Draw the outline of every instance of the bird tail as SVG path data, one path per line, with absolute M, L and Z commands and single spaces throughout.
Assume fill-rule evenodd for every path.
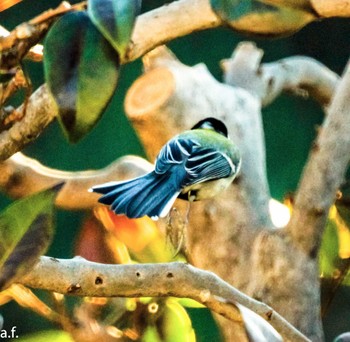
M 124 214 L 130 218 L 138 218 L 146 215 L 154 219 L 158 219 L 158 217 L 163 217 L 167 215 L 181 190 L 177 182 L 169 180 L 170 175 L 164 174 L 158 175 L 154 171 L 142 176 L 131 180 L 116 182 L 112 182 L 92 187 L 90 190 L 102 194 L 98 201 L 103 204 L 110 205 L 112 210 L 117 214 Z

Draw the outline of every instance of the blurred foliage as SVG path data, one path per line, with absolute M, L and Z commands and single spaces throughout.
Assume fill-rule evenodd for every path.
M 54 201 L 57 194 L 62 185 L 55 187 L 35 194 L 16 201 L 0 213 L 0 290 L 4 290 L 13 282 L 20 277 L 25 275 L 36 263 L 39 256 L 45 253 L 52 239 L 54 231 L 53 223 Z
M 118 90 L 110 101 L 106 112 L 93 131 L 75 145 L 68 145 L 55 122 L 31 145 L 24 152 L 38 159 L 45 164 L 60 169 L 78 170 L 102 167 L 119 156 L 127 154 L 143 155 L 143 151 L 133 130 L 125 117 L 122 105 L 125 91 L 141 72 L 141 64 L 139 60 L 125 66 L 118 82 Z M 310 99 L 281 96 L 276 102 L 264 110 L 263 115 L 266 142 L 268 176 L 272 195 L 281 200 L 286 193 L 295 190 L 312 141 L 316 132 L 315 128 L 322 122 L 323 113 L 319 106 Z M 73 255 L 75 237 L 78 236 L 75 251 L 89 259 L 104 262 L 128 262 L 153 260 L 158 254 L 164 261 L 173 255 L 166 247 L 163 254 L 159 254 L 160 242 L 151 244 L 159 238 L 159 232 L 153 232 L 153 238 L 146 244 L 132 242 L 133 231 L 139 233 L 143 226 L 136 222 L 116 222 L 117 230 L 103 226 L 93 217 L 86 218 L 85 214 L 59 211 L 58 220 L 58 228 L 54 242 L 48 253 L 53 256 L 66 258 Z M 252 38 L 265 52 L 264 62 L 273 61 L 291 55 L 301 54 L 316 58 L 338 73 L 342 71 L 349 54 L 349 44 L 350 22 L 345 19 L 330 19 L 320 22 L 313 22 L 291 37 L 275 40 L 263 40 Z M 186 37 L 180 38 L 168 44 L 180 60 L 189 65 L 204 62 L 216 78 L 220 79 L 221 75 L 219 60 L 230 55 L 235 45 L 246 37 L 225 28 L 194 33 Z M 339 287 L 324 319 L 326 336 L 328 341 L 349 327 L 350 293 L 348 288 Z M 40 1 L 24 0 L 0 13 L 1 24 L 10 29 L 44 11 L 59 4 L 61 0 Z M 18 333 L 21 337 L 25 332 L 39 330 L 50 327 L 47 321 L 18 308 L 12 302 L 1 308 L 5 330 L 14 325 L 18 326 Z M 327 258 L 321 259 L 321 266 L 332 279 L 339 260 L 339 247 L 344 244 L 335 219 L 331 217 L 323 241 L 323 250 L 327 252 Z M 196 331 L 198 341 L 218 341 L 219 334 L 208 311 L 201 309 L 189 309 L 193 327 Z M 146 335 L 155 336 L 160 334 L 161 321 L 156 319 L 159 308 L 154 316 L 148 311 L 150 302 L 144 304 L 141 300 L 122 304 L 124 308 L 132 309 L 132 313 L 138 312 L 143 321 L 152 316 L 153 324 L 148 324 Z M 43 74 L 42 65 L 26 61 L 25 64 L 35 88 L 43 83 Z M 169 2 L 162 0 L 144 1 L 142 10 L 146 11 Z M 167 305 L 167 301 L 156 301 L 162 311 Z M 7 198 L 1 197 L 2 208 L 10 202 Z M 242 17 L 250 13 L 249 8 L 237 14 Z M 18 105 L 22 99 L 18 97 L 13 99 L 13 105 Z M 47 299 L 41 292 L 34 292 L 40 298 Z M 180 299 L 176 305 L 183 313 Z M 149 223 L 143 222 L 148 229 L 153 229 Z M 184 313 L 181 320 L 187 322 Z M 256 1 L 248 1 L 252 6 Z M 84 224 L 80 232 L 80 227 L 83 220 Z M 38 335 L 35 340 L 40 341 Z
M 272 2 L 268 0 L 247 0 L 243 1 L 237 0 L 211 0 L 210 2 L 213 9 L 230 27 L 239 32 L 265 37 L 274 37 L 288 35 L 296 32 L 309 23 L 317 18 L 308 0 L 296 0 L 298 1 L 284 0 L 276 1 Z

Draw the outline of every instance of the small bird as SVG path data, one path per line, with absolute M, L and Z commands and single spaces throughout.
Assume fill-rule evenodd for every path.
M 228 132 L 224 123 L 214 118 L 207 118 L 198 122 L 192 129 L 177 135 L 164 145 L 156 159 L 154 170 L 140 177 L 124 181 L 111 182 L 92 187 L 89 191 L 103 194 L 98 201 L 111 206 L 111 210 L 118 214 L 123 214 L 130 218 L 138 218 L 146 215 L 156 220 L 167 215 L 177 198 L 185 199 L 192 202 L 212 197 L 220 193 L 229 186 L 238 173 L 241 165 L 241 159 L 239 151 L 235 144 L 228 137 Z

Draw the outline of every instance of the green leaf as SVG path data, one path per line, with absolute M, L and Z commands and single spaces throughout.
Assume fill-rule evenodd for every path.
M 15 202 L 0 213 L 0 289 L 4 289 L 28 272 L 34 265 L 37 261 L 38 257 L 46 251 L 51 241 L 53 234 L 53 216 L 54 200 L 62 184 L 52 188 L 22 199 Z
M 350 232 L 349 228 L 350 218 L 350 210 L 338 204 L 331 207 L 326 227 L 323 236 L 319 256 L 319 266 L 321 274 L 322 284 L 321 298 L 322 314 L 324 316 L 328 309 L 340 285 L 350 285 L 349 277 L 350 261 Z
M 141 338 L 141 342 L 163 342 L 163 340 L 160 336 L 155 326 L 153 325 L 148 325 L 145 330 Z
M 186 311 L 177 301 L 170 299 L 169 298 L 166 302 L 160 325 L 161 336 L 163 336 L 163 341 L 168 342 L 195 342 L 196 340 L 195 333 L 192 327 L 192 323 Z
M 66 332 L 58 330 L 49 330 L 47 331 L 43 331 L 20 337 L 20 341 L 23 342 L 48 342 L 46 341 L 55 342 L 74 342 L 74 341 L 70 335 Z
M 53 25 L 46 38 L 44 45 L 45 52 L 44 67 L 45 75 L 49 88 L 59 106 L 59 119 L 64 131 L 71 142 L 76 142 L 86 135 L 96 124 L 113 95 L 115 91 L 119 74 L 119 56 L 107 41 L 94 26 L 85 12 L 73 12 L 65 15 Z
M 125 55 L 132 33 L 136 17 L 140 13 L 141 5 L 141 0 L 88 0 L 88 15 L 92 21 L 104 36 L 118 52 L 121 57 Z
M 319 264 L 321 276 L 323 278 L 332 278 L 338 261 L 339 260 L 338 253 L 339 246 L 338 245 L 337 228 L 334 219 L 329 218 L 327 222 L 325 230 L 323 234 L 321 246 L 319 256 Z
M 299 30 L 310 22 L 316 19 L 308 0 L 210 0 L 212 8 L 216 14 L 232 28 L 240 32 L 260 36 L 282 36 L 291 34 Z
M 174 298 L 178 303 L 184 307 L 189 308 L 207 308 L 204 305 L 192 299 L 188 298 Z

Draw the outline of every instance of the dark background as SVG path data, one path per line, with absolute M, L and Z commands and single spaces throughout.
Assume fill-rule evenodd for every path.
M 244 40 L 252 40 L 265 51 L 263 62 L 267 62 L 294 55 L 304 55 L 312 57 L 323 63 L 332 70 L 340 74 L 344 68 L 350 53 L 350 19 L 329 19 L 312 23 L 293 36 L 279 39 L 254 39 L 237 33 L 225 28 L 204 31 L 177 39 L 168 45 L 183 63 L 191 65 L 204 62 L 217 79 L 221 80 L 220 60 L 229 57 L 237 43 Z M 31 145 L 26 148 L 24 153 L 37 159 L 47 166 L 67 170 L 97 169 L 105 166 L 118 157 L 127 154 L 137 154 L 143 156 L 142 147 L 124 115 L 123 102 L 126 90 L 141 72 L 141 64 L 139 60 L 123 67 L 117 91 L 105 114 L 93 132 L 76 145 L 68 144 L 56 123 L 51 124 L 47 130 Z M 267 150 L 267 170 L 272 196 L 281 200 L 285 194 L 295 190 L 312 141 L 315 136 L 316 127 L 322 122 L 323 112 L 319 105 L 311 99 L 299 98 L 284 95 L 263 111 L 263 117 Z M 57 228 L 54 242 L 47 255 L 68 258 L 73 256 L 74 244 L 80 225 L 86 213 L 59 211 L 57 217 Z M 350 294 L 348 289 L 341 289 L 324 321 L 327 341 L 331 341 L 336 335 L 350 329 Z M 26 0 L 0 14 L 0 24 L 9 29 L 32 18 L 50 7 L 56 7 L 61 1 Z M 12 303 L 0 308 L 0 312 L 5 318 L 5 328 L 16 325 L 20 336 L 27 332 L 52 327 L 48 322 L 36 315 Z M 200 309 L 191 309 L 190 313 L 197 333 L 198 341 L 219 341 L 218 333 L 208 311 Z M 26 62 L 32 81 L 36 87 L 44 82 L 41 63 Z M 164 1 L 144 1 L 143 12 L 162 5 Z M 1 195 L 0 200 L 1 208 L 5 207 L 11 200 Z

